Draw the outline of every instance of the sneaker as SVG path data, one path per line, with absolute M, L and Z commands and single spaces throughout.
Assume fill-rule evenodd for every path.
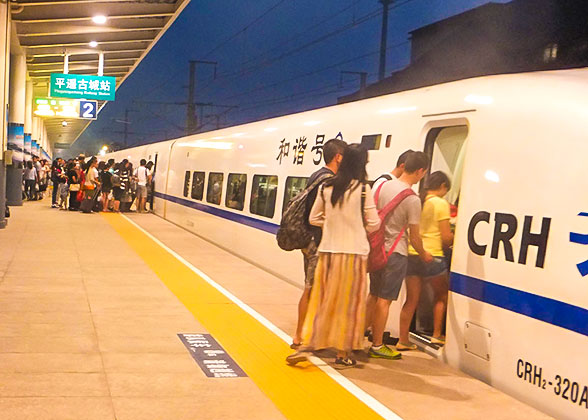
M 399 341 L 396 345 L 396 349 L 399 351 L 407 351 L 416 350 L 418 349 L 417 345 L 416 345 L 412 343 L 406 343 L 406 344 Z
M 289 355 L 286 359 L 286 360 L 288 364 L 293 366 L 300 362 L 307 361 L 311 353 L 302 351 L 297 351 L 296 353 Z
M 373 358 L 381 358 L 393 360 L 397 360 L 402 358 L 402 354 L 398 351 L 394 350 L 386 345 L 382 345 L 378 350 L 372 346 L 369 350 L 368 355 Z
M 337 357 L 335 361 L 335 369 L 341 370 L 342 369 L 352 368 L 357 366 L 357 361 L 348 357 L 343 358 L 341 357 Z

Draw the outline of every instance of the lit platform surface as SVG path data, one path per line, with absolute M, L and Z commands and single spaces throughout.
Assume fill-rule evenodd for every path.
M 80 420 L 311 419 L 473 419 L 545 419 L 549 417 L 483 383 L 445 365 L 422 352 L 406 352 L 402 361 L 364 360 L 364 368 L 336 371 L 320 359 L 298 368 L 288 367 L 283 360 L 290 352 L 287 334 L 294 330 L 299 289 L 153 215 L 89 215 L 49 209 L 47 200 L 14 208 L 7 229 L 0 231 L 0 420 Z M 180 339 L 178 333 L 210 333 L 247 374 L 245 378 L 207 378 Z

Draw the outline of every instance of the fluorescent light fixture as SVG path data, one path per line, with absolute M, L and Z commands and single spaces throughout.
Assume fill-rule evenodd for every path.
M 97 24 L 102 24 L 106 23 L 107 19 L 106 16 L 102 15 L 97 15 L 92 18 L 92 21 Z
M 495 172 L 491 170 L 487 170 L 485 173 L 485 178 L 489 181 L 493 182 L 498 183 L 500 182 L 500 178 L 498 174 Z
M 95 48 L 98 46 L 98 42 L 96 41 L 90 41 L 89 44 L 90 47 Z
M 264 130 L 264 131 L 269 132 L 273 132 L 278 130 L 278 128 L 273 127 L 269 127 L 265 129 Z
M 64 127 L 67 127 L 68 124 L 67 121 L 62 121 L 61 125 Z
M 304 126 L 313 126 L 317 125 L 321 123 L 321 121 L 308 121 L 304 123 Z
M 415 106 L 410 106 L 406 107 L 397 107 L 385 109 L 378 111 L 379 114 L 395 114 L 405 112 L 414 111 L 418 108 Z
M 469 103 L 483 105 L 489 105 L 493 103 L 493 97 L 480 95 L 471 94 L 467 96 L 466 96 L 464 100 Z

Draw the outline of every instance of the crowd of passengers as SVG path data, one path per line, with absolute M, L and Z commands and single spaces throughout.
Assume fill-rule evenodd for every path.
M 409 330 L 425 281 L 430 284 L 434 292 L 434 330 L 430 342 L 440 345 L 444 344 L 444 324 L 448 293 L 448 259 L 453 240 L 452 228 L 450 222 L 450 204 L 443 198 L 451 188 L 450 178 L 440 170 L 427 175 L 425 188 L 420 196 L 409 191 L 428 174 L 429 158 L 425 153 L 408 150 L 399 156 L 395 169 L 377 178 L 371 188 L 367 180 L 366 166 L 369 152 L 359 144 L 347 145 L 343 140 L 333 139 L 326 142 L 323 151 L 325 166 L 310 176 L 308 184 L 321 180 L 309 193 L 306 204 L 309 224 L 314 227 L 311 242 L 302 250 L 305 273 L 305 288 L 299 303 L 297 328 L 291 348 L 297 351 L 286 359 L 291 366 L 308 359 L 313 351 L 329 348 L 337 349 L 335 368 L 355 367 L 357 363 L 352 352 L 363 350 L 366 335 L 372 343 L 368 351 L 369 357 L 397 360 L 402 357 L 401 351 L 417 350 L 417 346 L 409 341 Z M 387 323 L 390 305 L 398 299 L 403 282 L 406 287 L 406 298 L 399 317 L 399 340 L 395 346 L 384 343 L 384 330 Z M 370 252 L 369 233 L 380 229 L 383 223 L 387 261 L 384 267 L 368 274 L 368 256 Z M 385 219 L 381 220 L 378 212 L 395 199 L 400 202 Z
M 139 168 L 133 169 L 132 163 L 125 159 L 117 163 L 112 159 L 105 161 L 98 161 L 97 156 L 86 159 L 85 155 L 81 154 L 76 158 L 72 158 L 67 161 L 61 158 L 55 159 L 50 166 L 47 160 L 35 157 L 31 160 L 26 162 L 23 176 L 24 182 L 24 190 L 23 195 L 29 200 L 42 200 L 52 186 L 51 198 L 52 202 L 51 208 L 73 211 L 80 211 L 80 205 L 83 200 L 93 200 L 93 211 L 102 211 L 125 212 L 132 211 L 133 203 L 138 212 L 145 212 L 147 204 L 151 202 L 153 187 L 153 162 L 147 162 L 142 158 Z

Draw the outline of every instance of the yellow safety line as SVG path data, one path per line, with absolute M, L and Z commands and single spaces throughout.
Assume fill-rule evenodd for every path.
M 217 340 L 247 374 L 288 419 L 383 419 L 379 415 L 336 382 L 324 372 L 312 365 L 304 364 L 304 368 L 287 366 L 285 359 L 292 351 L 286 343 L 171 254 L 121 216 L 113 214 L 103 214 L 104 217 L 196 318 Z

